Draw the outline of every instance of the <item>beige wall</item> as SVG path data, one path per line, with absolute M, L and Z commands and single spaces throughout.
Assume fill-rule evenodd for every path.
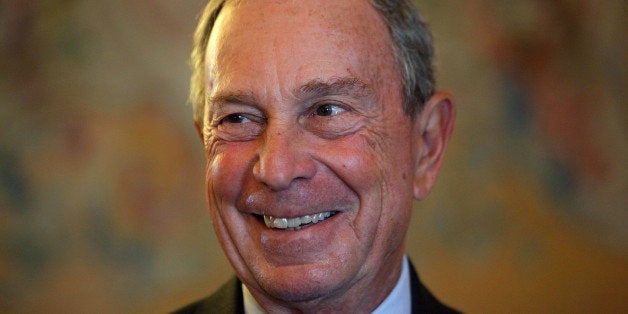
M 0 8 L 0 312 L 166 312 L 211 292 L 232 273 L 212 233 L 203 195 L 203 154 L 191 123 L 191 109 L 186 103 L 189 71 L 186 64 L 196 14 L 204 1 L 7 1 Z M 628 312 L 628 208 L 627 129 L 626 94 L 625 5 L 621 0 L 596 1 L 464 1 L 442 0 L 418 2 L 436 37 L 439 87 L 454 92 L 459 106 L 458 120 L 439 183 L 427 201 L 416 204 L 407 248 L 424 281 L 447 303 L 470 313 L 539 312 L 557 313 Z

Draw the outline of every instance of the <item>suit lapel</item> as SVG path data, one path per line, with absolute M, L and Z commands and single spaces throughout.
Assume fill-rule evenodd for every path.
M 425 313 L 459 313 L 459 312 L 443 304 L 422 284 L 414 267 L 410 261 L 410 276 L 412 300 L 412 314 Z

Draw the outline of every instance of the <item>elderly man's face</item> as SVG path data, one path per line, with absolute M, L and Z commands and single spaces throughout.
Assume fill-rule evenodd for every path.
M 204 135 L 207 159 L 207 190 L 212 221 L 222 246 L 238 274 L 257 299 L 294 302 L 341 299 L 355 295 L 357 290 L 393 286 L 398 276 L 404 249 L 404 238 L 408 225 L 417 178 L 425 174 L 420 170 L 424 139 L 420 135 L 422 118 L 414 120 L 405 115 L 402 107 L 401 82 L 394 60 L 386 25 L 367 1 L 357 0 L 346 1 L 239 1 L 223 8 L 212 32 L 207 53 L 208 106 L 204 119 Z M 374 297 L 378 303 L 390 289 L 383 289 L 383 295 Z

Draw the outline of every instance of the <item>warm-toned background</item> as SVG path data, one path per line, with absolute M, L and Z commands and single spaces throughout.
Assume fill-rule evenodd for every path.
M 232 274 L 212 232 L 204 201 L 202 149 L 191 124 L 191 108 L 186 103 L 189 71 L 186 63 L 196 16 L 204 1 L 136 0 L 84 1 L 78 0 L 0 1 L 0 313 L 142 313 L 165 312 L 209 293 Z M 424 0 L 419 4 L 434 30 L 438 54 L 439 86 L 456 94 L 460 114 L 439 183 L 428 201 L 416 205 L 407 249 L 429 287 L 446 302 L 470 313 L 546 312 L 551 313 L 628 313 L 628 127 L 626 46 L 627 6 L 623 0 L 515 0 Z

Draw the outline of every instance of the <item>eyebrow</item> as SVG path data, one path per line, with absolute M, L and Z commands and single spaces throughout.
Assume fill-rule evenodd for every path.
M 360 99 L 366 98 L 374 95 L 372 88 L 361 80 L 354 77 L 342 77 L 338 78 L 333 78 L 328 81 L 317 79 L 311 80 L 300 86 L 294 92 L 295 97 L 301 102 L 317 98 L 329 96 L 345 96 Z M 208 104 L 220 106 L 227 104 L 237 104 L 255 106 L 260 104 L 260 100 L 253 92 L 247 91 L 237 90 L 217 94 L 208 97 Z
M 228 103 L 237 104 L 250 105 L 254 105 L 259 104 L 259 100 L 255 94 L 251 92 L 241 91 L 231 91 L 233 92 L 220 93 L 216 95 L 208 97 L 208 104 L 213 105 L 223 105 Z
M 334 78 L 329 81 L 316 80 L 312 80 L 301 86 L 296 93 L 297 98 L 303 100 L 328 96 L 345 96 L 357 98 L 363 98 L 368 97 L 374 94 L 370 86 L 359 79 L 354 77 L 343 77 L 339 78 Z

